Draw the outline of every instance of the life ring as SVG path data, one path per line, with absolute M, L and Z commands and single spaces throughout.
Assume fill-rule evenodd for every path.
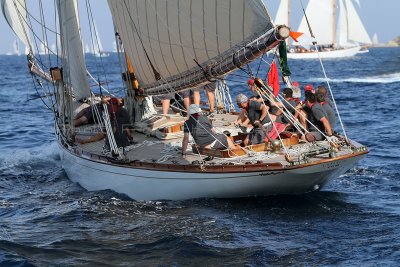
M 295 49 L 294 48 L 290 48 L 289 51 L 290 53 L 294 53 L 295 51 Z

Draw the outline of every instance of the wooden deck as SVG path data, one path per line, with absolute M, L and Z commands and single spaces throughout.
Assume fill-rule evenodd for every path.
M 140 129 L 140 132 L 135 131 L 133 134 L 136 144 L 126 147 L 126 159 L 130 162 L 156 163 L 163 164 L 188 165 L 200 162 L 205 165 L 232 165 L 255 164 L 265 163 L 266 164 L 280 164 L 283 166 L 290 166 L 294 164 L 287 161 L 285 150 L 282 148 L 277 151 L 272 151 L 265 146 L 265 149 L 252 149 L 251 147 L 246 149 L 241 149 L 242 153 L 237 153 L 230 158 L 223 158 L 216 155 L 209 157 L 211 154 L 204 151 L 200 154 L 193 152 L 190 144 L 188 147 L 186 159 L 182 158 L 181 154 L 182 136 L 175 138 L 162 140 L 150 135 L 156 129 L 153 127 L 152 131 Z M 327 141 L 322 141 L 313 144 L 309 143 L 301 143 L 287 146 L 286 150 L 292 160 L 304 160 L 304 153 L 311 151 L 315 151 L 326 152 L 307 157 L 307 162 L 315 162 L 331 158 L 327 150 L 331 147 Z M 216 114 L 212 119 L 214 126 L 219 133 L 228 130 L 232 135 L 236 135 L 240 131 L 233 127 L 232 121 L 237 117 L 229 114 Z M 104 139 L 100 141 L 82 145 L 78 145 L 82 150 L 91 154 L 102 156 L 107 155 L 103 153 Z M 98 128 L 94 125 L 79 127 L 79 138 L 85 138 L 98 132 Z M 349 147 L 342 147 L 334 156 L 344 156 L 354 153 Z M 162 124 L 158 124 L 159 129 L 166 126 Z M 169 127 L 171 123 L 165 124 Z M 148 126 L 149 130 L 152 127 Z

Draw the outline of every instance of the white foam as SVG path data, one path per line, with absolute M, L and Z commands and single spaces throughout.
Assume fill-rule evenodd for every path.
M 341 83 L 345 82 L 354 83 L 380 83 L 384 84 L 391 83 L 395 83 L 400 82 L 400 72 L 395 73 L 379 75 L 375 76 L 355 77 L 346 78 L 342 79 L 329 79 L 328 78 L 329 82 L 336 83 Z M 309 81 L 314 82 L 325 82 L 325 78 L 317 78 L 313 79 L 309 79 Z
M 33 163 L 40 161 L 44 161 L 55 162 L 57 159 L 58 161 L 59 149 L 56 141 L 44 144 L 39 147 L 23 149 L 17 149 L 13 151 L 2 151 L 0 154 L 0 170 L 13 169 L 14 167 L 21 166 L 29 167 Z

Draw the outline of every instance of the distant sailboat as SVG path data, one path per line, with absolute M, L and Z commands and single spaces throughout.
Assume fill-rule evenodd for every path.
M 339 12 L 337 26 L 335 27 L 335 0 L 310 0 L 306 9 L 307 20 L 303 15 L 298 31 L 306 34 L 304 38 L 300 38 L 299 43 L 295 43 L 289 49 L 288 58 L 318 58 L 318 55 L 311 46 L 313 41 L 317 40 L 318 44 L 319 54 L 322 58 L 336 58 L 353 56 L 362 50 L 361 44 L 368 45 L 373 44 L 357 13 L 351 0 L 339 0 Z M 290 13 L 290 4 L 289 0 L 282 0 L 276 16 L 275 24 L 285 24 L 289 23 Z M 309 30 L 307 18 L 309 22 L 315 38 L 307 37 Z
M 379 41 L 377 33 L 376 32 L 373 36 L 372 40 L 372 44 L 375 46 L 379 45 Z
M 13 45 L 12 43 L 12 48 L 11 52 L 6 53 L 6 55 L 15 55 L 19 56 L 20 54 L 19 44 L 18 40 L 14 40 Z
M 114 52 L 114 53 L 118 52 L 116 42 L 117 41 L 113 41 L 112 46 L 112 52 Z

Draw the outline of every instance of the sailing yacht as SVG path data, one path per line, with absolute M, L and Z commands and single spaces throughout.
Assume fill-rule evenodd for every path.
M 12 52 L 5 53 L 7 54 L 5 55 L 15 55 L 19 56 L 21 53 L 20 54 L 19 44 L 18 40 L 14 40 L 13 44 L 12 45 Z
M 282 132 L 273 124 L 273 136 L 258 144 L 245 145 L 243 141 L 247 134 L 236 127 L 234 122 L 239 114 L 233 111 L 229 89 L 217 94 L 228 106 L 212 117 L 214 129 L 236 144 L 221 150 L 199 146 L 193 139 L 187 149 L 183 147 L 180 133 L 187 117 L 183 117 L 178 114 L 163 114 L 153 101 L 153 97 L 183 92 L 195 87 L 206 85 L 212 81 L 228 79 L 230 73 L 239 70 L 247 76 L 243 84 L 251 77 L 254 81 L 254 93 L 273 102 L 284 101 L 280 95 L 273 96 L 268 82 L 254 76 L 249 63 L 261 57 L 266 61 L 265 53 L 282 48 L 290 33 L 288 26 L 274 26 L 268 12 L 268 8 L 262 0 L 175 1 L 107 0 L 116 32 L 117 42 L 123 50 L 118 52 L 119 69 L 113 69 L 114 74 L 121 72 L 126 112 L 131 115 L 131 127 L 123 129 L 133 134 L 135 142 L 128 145 L 117 145 L 113 113 L 117 112 L 106 103 L 108 97 L 114 95 L 111 88 L 107 88 L 107 69 L 116 67 L 104 65 L 104 75 L 98 72 L 94 80 L 85 62 L 77 0 L 55 0 L 56 12 L 45 13 L 54 24 L 50 32 L 48 23 L 40 29 L 48 34 L 60 35 L 61 48 L 55 62 L 38 61 L 32 51 L 28 56 L 28 68 L 47 98 L 42 101 L 50 101 L 55 120 L 55 132 L 59 146 L 62 165 L 70 179 L 88 190 L 113 190 L 137 200 L 176 200 L 196 198 L 224 198 L 289 194 L 300 194 L 322 189 L 331 179 L 336 178 L 351 168 L 368 153 L 367 147 L 347 137 L 344 127 L 341 134 L 329 136 L 323 132 L 324 140 L 312 142 L 300 141 L 298 133 L 306 134 L 307 130 L 285 108 L 280 108 L 296 130 Z M 32 30 L 29 25 L 32 14 L 27 12 L 35 2 L 2 0 L 2 9 L 9 24 L 20 38 L 30 44 L 26 34 Z M 79 126 L 72 122 L 83 109 L 92 111 L 93 123 Z M 291 72 L 287 70 L 281 72 L 290 87 L 288 76 Z M 280 55 L 282 63 L 287 60 L 283 51 Z M 330 90 L 340 121 L 340 114 Z M 98 86 L 89 86 L 95 81 Z M 47 82 L 48 86 L 40 86 Z
M 288 46 L 288 57 L 294 59 L 332 58 L 350 57 L 362 52 L 368 52 L 364 45 L 371 45 L 372 42 L 351 0 L 339 0 L 339 12 L 337 25 L 335 25 L 336 18 L 335 11 L 335 0 L 310 0 L 305 11 L 307 18 L 303 15 L 298 31 L 304 33 L 304 37 L 299 37 L 299 42 L 295 42 Z M 290 9 L 290 0 L 283 0 L 280 4 L 275 21 L 276 24 L 285 24 L 289 25 Z M 314 37 L 310 36 L 309 25 L 310 26 Z M 320 53 L 315 53 L 317 48 Z M 315 41 L 317 45 L 313 45 Z

